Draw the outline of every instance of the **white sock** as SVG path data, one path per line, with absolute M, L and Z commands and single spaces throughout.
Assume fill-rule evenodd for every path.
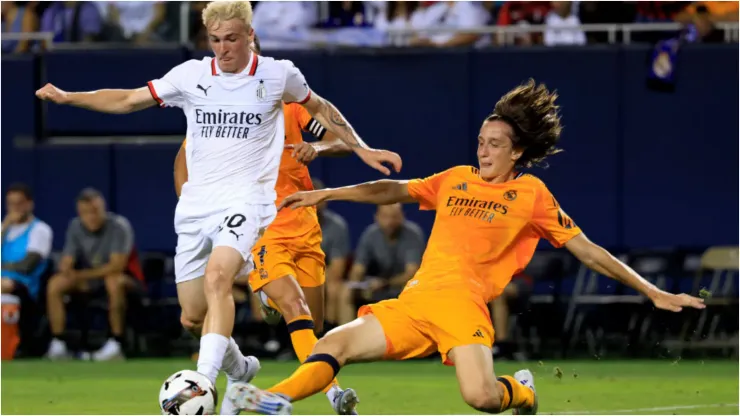
M 330 402 L 334 402 L 336 396 L 342 391 L 340 387 L 337 385 L 333 385 L 326 393 L 326 395 Z
M 238 380 L 246 374 L 247 368 L 245 358 L 241 352 L 239 347 L 233 338 L 229 338 L 229 344 L 224 355 L 223 362 L 221 368 L 230 380 Z
M 207 377 L 215 386 L 218 373 L 222 365 L 226 351 L 229 345 L 229 339 L 222 335 L 214 333 L 209 333 L 202 336 L 200 342 L 199 358 L 197 365 L 197 371 Z

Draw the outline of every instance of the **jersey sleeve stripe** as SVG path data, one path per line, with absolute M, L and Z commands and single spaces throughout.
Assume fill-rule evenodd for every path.
M 147 86 L 152 97 L 158 104 L 159 106 L 163 106 L 164 104 L 161 98 L 159 98 L 158 94 L 157 94 L 152 82 L 150 80 L 147 84 Z
M 301 101 L 297 103 L 300 104 L 306 104 L 304 103 L 308 102 L 311 97 L 311 90 L 309 90 L 307 96 Z
M 248 74 L 249 76 L 253 76 L 255 75 L 258 64 L 258 55 L 253 53 L 253 57 L 254 57 L 252 64 L 252 65 Z

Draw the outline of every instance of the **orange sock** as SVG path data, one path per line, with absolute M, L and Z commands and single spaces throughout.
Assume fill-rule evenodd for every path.
M 298 359 L 302 363 L 308 358 L 318 340 L 314 333 L 314 323 L 311 316 L 305 315 L 300 315 L 287 323 L 287 327 L 290 334 L 293 347 Z M 323 391 L 326 392 L 338 383 L 335 378 Z
M 339 364 L 335 358 L 328 354 L 316 354 L 307 358 L 305 362 L 288 378 L 267 390 L 267 391 L 280 394 L 288 397 L 292 401 L 297 401 L 313 395 L 319 392 L 332 382 L 340 368 Z
M 502 399 L 501 408 L 502 412 L 508 409 L 525 408 L 534 406 L 534 392 L 529 388 L 519 383 L 517 380 L 510 376 L 502 376 L 497 379 L 502 388 L 504 394 Z

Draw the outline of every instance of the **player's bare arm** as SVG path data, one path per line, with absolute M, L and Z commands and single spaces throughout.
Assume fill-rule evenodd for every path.
M 335 134 L 329 131 L 328 130 L 322 140 L 310 143 L 310 144 L 317 152 L 319 156 L 326 157 L 348 156 L 352 151 L 350 147 L 346 144 Z
M 373 149 L 368 146 L 357 134 L 350 124 L 334 105 L 327 100 L 312 92 L 311 97 L 303 105 L 310 114 L 326 128 L 340 139 L 367 164 L 386 175 L 390 175 L 390 170 L 384 166 L 384 162 L 390 164 L 396 172 L 400 172 L 402 165 L 402 161 L 399 155 L 391 151 Z
M 179 149 L 175 159 L 174 166 L 174 180 L 176 195 L 180 197 L 182 188 L 185 182 L 187 182 L 188 176 L 185 149 L 183 145 Z
M 334 134 L 327 131 L 323 139 L 315 142 L 303 142 L 296 144 L 287 144 L 284 148 L 292 150 L 291 156 L 300 162 L 306 164 L 310 163 L 318 157 L 333 157 L 346 156 L 352 152 L 350 148 L 340 139 Z
M 101 278 L 112 275 L 123 273 L 126 267 L 126 263 L 128 259 L 128 254 L 117 253 L 115 254 L 111 254 L 109 262 L 102 266 L 94 268 L 79 270 L 74 273 L 74 277 L 78 279 L 85 280 Z
M 412 203 L 417 201 L 409 195 L 408 186 L 408 181 L 384 180 L 380 180 L 356 185 L 338 188 L 332 188 L 316 191 L 299 192 L 285 198 L 277 208 L 280 209 L 287 207 L 296 208 L 308 206 L 312 206 L 324 201 L 339 200 L 380 205 L 396 203 Z
M 87 109 L 93 111 L 114 114 L 126 114 L 142 110 L 153 106 L 157 104 L 147 87 L 135 89 L 105 89 L 87 92 L 70 92 L 64 91 L 49 83 L 35 92 L 39 99 L 62 105 L 68 105 Z
M 597 272 L 618 281 L 635 289 L 652 301 L 657 308 L 680 313 L 683 307 L 690 307 L 700 309 L 705 307 L 702 299 L 685 294 L 676 295 L 661 290 L 646 280 L 628 266 L 616 258 L 603 248 L 592 242 L 582 233 L 567 242 L 565 246 L 569 251 L 588 267 Z

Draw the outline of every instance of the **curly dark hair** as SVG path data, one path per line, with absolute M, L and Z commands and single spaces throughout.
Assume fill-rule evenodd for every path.
M 510 125 L 514 132 L 513 142 L 515 148 L 523 149 L 522 155 L 515 166 L 528 168 L 535 166 L 548 167 L 544 161 L 547 157 L 563 151 L 555 146 L 559 141 L 562 128 L 560 121 L 559 107 L 555 102 L 558 96 L 556 91 L 550 92 L 544 84 L 537 84 L 534 79 L 530 78 L 527 83 L 518 86 L 507 93 L 497 102 L 492 114 L 487 117 L 486 121 L 497 120 L 503 121 Z

